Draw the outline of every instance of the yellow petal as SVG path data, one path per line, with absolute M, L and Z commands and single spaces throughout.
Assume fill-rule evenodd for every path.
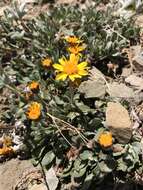
M 67 78 L 67 74 L 63 73 L 61 73 L 56 76 L 56 80 L 63 80 L 63 81 Z
M 81 63 L 77 65 L 78 69 L 84 69 L 87 65 L 89 63 L 85 62 L 81 62 Z
M 88 72 L 85 70 L 80 70 L 79 69 L 78 74 L 84 76 L 88 75 Z
M 73 75 L 69 75 L 69 77 L 73 82 L 76 78 L 80 78 L 82 77 L 78 74 L 71 74 Z
M 79 51 L 83 51 L 86 47 L 84 46 L 79 46 Z
M 53 67 L 58 70 L 61 71 L 63 71 L 63 66 L 59 64 L 53 64 Z
M 76 64 L 77 63 L 78 63 L 79 58 L 78 54 L 77 56 L 74 54 L 70 54 L 70 62 L 72 62 Z
M 63 66 L 65 65 L 67 61 L 65 57 L 59 59 L 59 63 Z

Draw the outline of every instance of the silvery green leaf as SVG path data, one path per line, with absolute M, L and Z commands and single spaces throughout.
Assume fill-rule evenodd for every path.
M 112 168 L 110 168 L 106 165 L 104 161 L 103 161 L 99 163 L 99 165 L 101 172 L 108 173 L 112 172 Z
M 47 153 L 42 160 L 42 165 L 46 167 L 47 166 L 50 164 L 51 164 L 51 163 L 54 159 L 55 158 L 55 154 L 51 151 L 47 152 Z
M 75 178 L 79 178 L 83 176 L 84 175 L 85 175 L 87 167 L 86 166 L 80 169 L 77 168 L 77 171 L 75 167 L 75 169 L 72 174 L 73 177 Z
M 82 152 L 79 156 L 81 160 L 92 160 L 93 156 L 93 155 L 92 151 L 86 150 Z
M 9 34 L 12 40 L 13 39 L 22 39 L 23 35 L 24 37 L 25 32 L 23 31 L 21 32 L 13 32 L 9 33 Z

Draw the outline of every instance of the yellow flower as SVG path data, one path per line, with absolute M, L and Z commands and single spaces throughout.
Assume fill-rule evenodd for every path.
M 70 53 L 77 54 L 78 54 L 85 49 L 85 46 L 84 45 L 78 46 L 80 45 L 74 45 L 67 48 L 67 49 Z
M 2 147 L 4 148 L 0 148 L 0 155 L 8 155 L 14 152 L 14 150 L 10 147 Z
M 32 120 L 36 120 L 40 117 L 41 113 L 41 107 L 40 103 L 36 102 L 32 102 L 28 108 L 28 111 L 26 113 L 28 118 Z
M 68 61 L 65 57 L 64 57 L 60 59 L 59 58 L 59 63 L 61 64 L 54 64 L 53 66 L 57 71 L 58 73 L 56 77 L 56 80 L 64 80 L 62 81 L 66 80 L 66 79 L 68 76 L 70 80 L 73 81 L 77 78 L 82 78 L 84 76 L 88 75 L 88 70 L 87 72 L 88 67 L 87 66 L 87 62 L 84 62 L 78 63 L 79 61 L 79 56 L 77 56 L 74 54 L 70 54 L 70 57 Z
M 99 144 L 104 147 L 106 148 L 111 146 L 113 142 L 112 135 L 110 132 L 105 132 L 101 134 L 99 138 Z
M 32 81 L 32 82 L 28 84 L 28 86 L 30 89 L 31 90 L 38 90 L 39 88 L 39 83 L 35 81 Z
M 73 44 L 78 44 L 83 42 L 83 40 L 81 40 L 75 36 L 66 36 L 65 39 L 68 43 Z
M 41 64 L 45 67 L 50 67 L 52 62 L 53 61 L 49 58 L 44 58 L 46 59 L 43 59 Z

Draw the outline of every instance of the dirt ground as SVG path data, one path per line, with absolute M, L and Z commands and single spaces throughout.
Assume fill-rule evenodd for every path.
M 11 189 L 15 186 L 23 172 L 28 169 L 33 168 L 32 163 L 30 161 L 26 160 L 21 161 L 17 159 L 13 159 L 0 165 L 0 190 L 13 190 Z

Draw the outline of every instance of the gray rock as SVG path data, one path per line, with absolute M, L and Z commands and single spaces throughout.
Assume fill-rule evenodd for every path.
M 86 81 L 81 84 L 79 88 L 79 90 L 80 92 L 85 94 L 85 98 L 103 98 L 105 96 L 106 90 L 105 84 L 104 81 L 98 80 L 96 81 Z
M 130 84 L 131 85 L 135 88 L 141 90 L 143 89 L 143 78 L 139 77 L 134 74 L 133 74 L 129 76 L 125 79 L 125 82 Z
M 132 134 L 132 129 L 131 125 L 132 125 L 128 112 L 120 103 L 109 102 L 107 106 L 106 113 L 106 124 L 113 134 L 116 139 L 117 139 L 119 143 L 128 143 L 131 138 Z
M 135 68 L 136 69 L 140 71 L 143 71 L 143 53 L 141 53 L 139 54 L 133 58 L 133 65 Z
M 125 66 L 122 70 L 122 74 L 121 75 L 122 77 L 126 77 L 130 75 L 132 71 L 131 67 L 129 68 L 125 68 Z
M 46 180 L 48 184 L 49 188 L 49 190 L 56 190 L 57 187 L 59 182 L 58 178 L 56 176 L 55 172 L 53 168 L 49 169 L 48 171 L 44 171 L 46 172 Z
M 103 98 L 105 96 L 106 92 L 106 86 L 104 78 L 104 76 L 99 70 L 94 67 L 90 71 L 90 75 L 88 80 L 82 83 L 81 84 L 79 87 L 79 91 L 84 94 L 85 94 L 86 99 L 87 98 Z
M 135 45 L 137 46 L 132 46 L 130 47 L 130 51 L 132 63 L 131 63 L 133 68 L 138 71 L 143 71 L 143 53 L 141 45 Z
M 114 82 L 108 85 L 109 86 L 108 90 L 107 90 L 111 97 L 118 98 L 134 98 L 134 94 L 135 96 L 133 89 L 129 87 L 122 83 L 120 83 Z

